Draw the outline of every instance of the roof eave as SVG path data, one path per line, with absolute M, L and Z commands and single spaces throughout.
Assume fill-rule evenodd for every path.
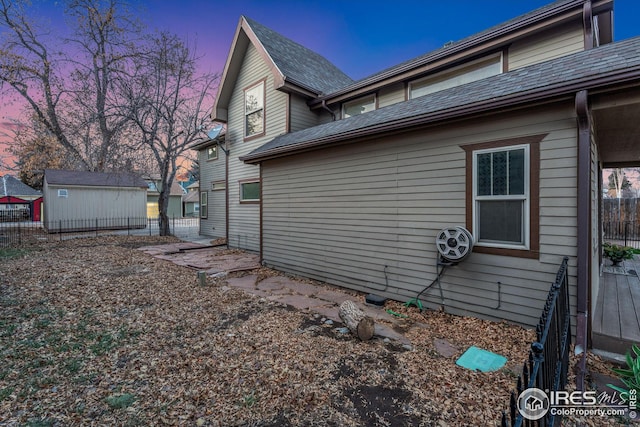
M 434 51 L 432 55 L 423 56 L 415 61 L 410 61 L 402 67 L 389 69 L 389 71 L 374 75 L 371 79 L 367 78 L 332 93 L 321 96 L 310 102 L 310 108 L 319 108 L 324 101 L 329 104 L 342 101 L 346 97 L 359 96 L 366 92 L 378 89 L 380 85 L 386 85 L 396 81 L 403 81 L 409 78 L 413 73 L 422 73 L 428 70 L 430 66 L 445 66 L 438 61 L 446 60 L 446 62 L 457 61 L 467 52 L 471 51 L 475 56 L 478 52 L 472 50 L 479 47 L 483 44 L 490 42 L 483 51 L 494 49 L 499 45 L 508 44 L 508 39 L 522 37 L 522 32 L 534 25 L 543 26 L 552 25 L 573 18 L 582 16 L 584 0 L 574 0 L 525 18 L 507 25 L 500 26 L 487 33 L 479 33 L 476 37 L 472 36 L 463 42 L 452 45 L 450 48 Z M 592 2 L 592 9 L 598 13 L 608 10 L 612 7 L 613 0 L 596 0 Z
M 571 100 L 577 91 L 584 90 L 596 90 L 614 86 L 622 86 L 632 81 L 636 84 L 640 84 L 640 65 L 594 78 L 587 78 L 510 95 L 481 101 L 474 103 L 393 121 L 311 140 L 301 144 L 276 148 L 252 155 L 240 157 L 241 161 L 250 164 L 257 164 L 263 161 L 291 155 L 320 148 L 326 145 L 362 138 L 371 137 L 393 131 L 409 130 L 422 126 L 430 125 L 445 121 L 466 118 L 476 115 L 484 115 L 501 110 L 519 108 L 533 104 L 556 102 L 564 98 Z

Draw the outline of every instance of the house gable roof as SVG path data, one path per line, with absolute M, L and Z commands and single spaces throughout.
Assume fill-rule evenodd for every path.
M 417 73 L 425 73 L 436 67 L 444 67 L 446 63 L 466 57 L 470 54 L 480 54 L 474 49 L 479 49 L 486 53 L 495 52 L 500 46 L 504 46 L 532 29 L 542 30 L 548 26 L 553 25 L 582 16 L 585 0 L 559 0 L 467 37 L 456 42 L 452 42 L 440 48 L 386 69 L 354 82 L 335 91 L 321 96 L 310 102 L 310 106 L 319 106 L 324 101 L 330 103 L 341 101 L 345 96 L 350 98 L 359 96 L 395 81 L 402 81 L 410 78 Z M 593 0 L 591 13 L 601 13 L 610 11 L 613 5 L 613 0 Z M 610 23 L 602 22 L 598 29 L 600 38 L 604 43 L 610 41 L 612 36 Z
M 575 95 L 577 91 L 607 88 L 629 84 L 640 85 L 640 36 L 620 42 L 614 43 L 523 68 L 378 109 L 367 113 L 282 135 L 256 149 L 240 159 L 248 163 L 254 163 L 356 138 L 376 135 L 395 130 L 405 130 L 438 122 L 508 108 Z
M 38 196 L 42 193 L 23 183 L 16 178 L 10 175 L 5 175 L 0 178 L 0 197 L 5 196 Z
M 118 187 L 147 188 L 147 184 L 142 178 L 135 174 L 131 173 L 117 173 L 97 172 L 45 169 L 45 181 L 50 185 L 63 185 L 89 187 Z
M 322 56 L 251 19 L 242 16 L 238 25 L 225 66 L 220 87 L 212 115 L 213 120 L 227 122 L 227 108 L 248 44 L 252 43 L 256 48 L 263 59 L 268 65 L 274 77 L 274 88 L 303 94 L 309 97 L 315 97 L 321 94 L 335 91 L 344 86 L 351 84 L 353 80 Z

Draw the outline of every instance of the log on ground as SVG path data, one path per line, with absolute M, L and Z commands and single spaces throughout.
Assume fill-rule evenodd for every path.
M 373 319 L 365 314 L 364 311 L 357 307 L 355 303 L 349 300 L 346 300 L 340 305 L 338 314 L 349 330 L 361 340 L 364 341 L 371 339 L 373 337 L 375 328 L 375 323 Z

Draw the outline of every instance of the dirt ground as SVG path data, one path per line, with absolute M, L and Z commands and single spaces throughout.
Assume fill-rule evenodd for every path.
M 405 307 L 392 302 L 390 308 L 409 317 L 395 328 L 411 339 L 411 348 L 377 338 L 365 343 L 337 330 L 340 326 L 310 312 L 302 312 L 227 286 L 224 279 L 208 279 L 207 285 L 200 287 L 194 270 L 150 257 L 135 248 L 160 242 L 173 242 L 173 238 L 121 236 L 48 243 L 0 253 L 0 356 L 0 424 L 9 426 L 126 425 L 266 426 L 443 426 L 498 425 L 533 337 L 533 332 L 504 322 L 492 322 Z M 488 373 L 474 372 L 455 365 L 456 359 L 471 345 L 506 356 L 509 362 L 499 371 Z M 592 356 L 589 364 L 606 373 L 609 365 Z M 617 425 L 615 420 L 582 420 L 587 425 Z M 445 355 L 435 347 L 446 341 L 451 354 Z M 408 328 L 417 321 L 424 327 Z

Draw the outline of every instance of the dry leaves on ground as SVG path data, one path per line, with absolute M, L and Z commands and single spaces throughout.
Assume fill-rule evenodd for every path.
M 405 331 L 413 346 L 410 351 L 395 343 L 377 339 L 361 343 L 312 313 L 305 313 L 228 287 L 223 280 L 209 279 L 206 287 L 199 286 L 195 271 L 144 255 L 135 247 L 172 239 L 129 237 L 103 237 L 35 245 L 0 261 L 0 422 L 9 425 L 156 425 L 241 426 L 428 426 L 497 425 L 533 336 L 531 332 L 510 324 L 453 316 L 440 312 L 423 312 L 392 302 L 391 308 L 410 317 L 395 328 Z M 510 360 L 504 369 L 489 373 L 472 372 L 455 365 L 455 361 L 471 344 L 506 356 Z M 453 357 L 442 357 L 433 346 L 436 338 L 446 339 L 456 349 Z M 260 269 L 260 278 L 276 273 Z

